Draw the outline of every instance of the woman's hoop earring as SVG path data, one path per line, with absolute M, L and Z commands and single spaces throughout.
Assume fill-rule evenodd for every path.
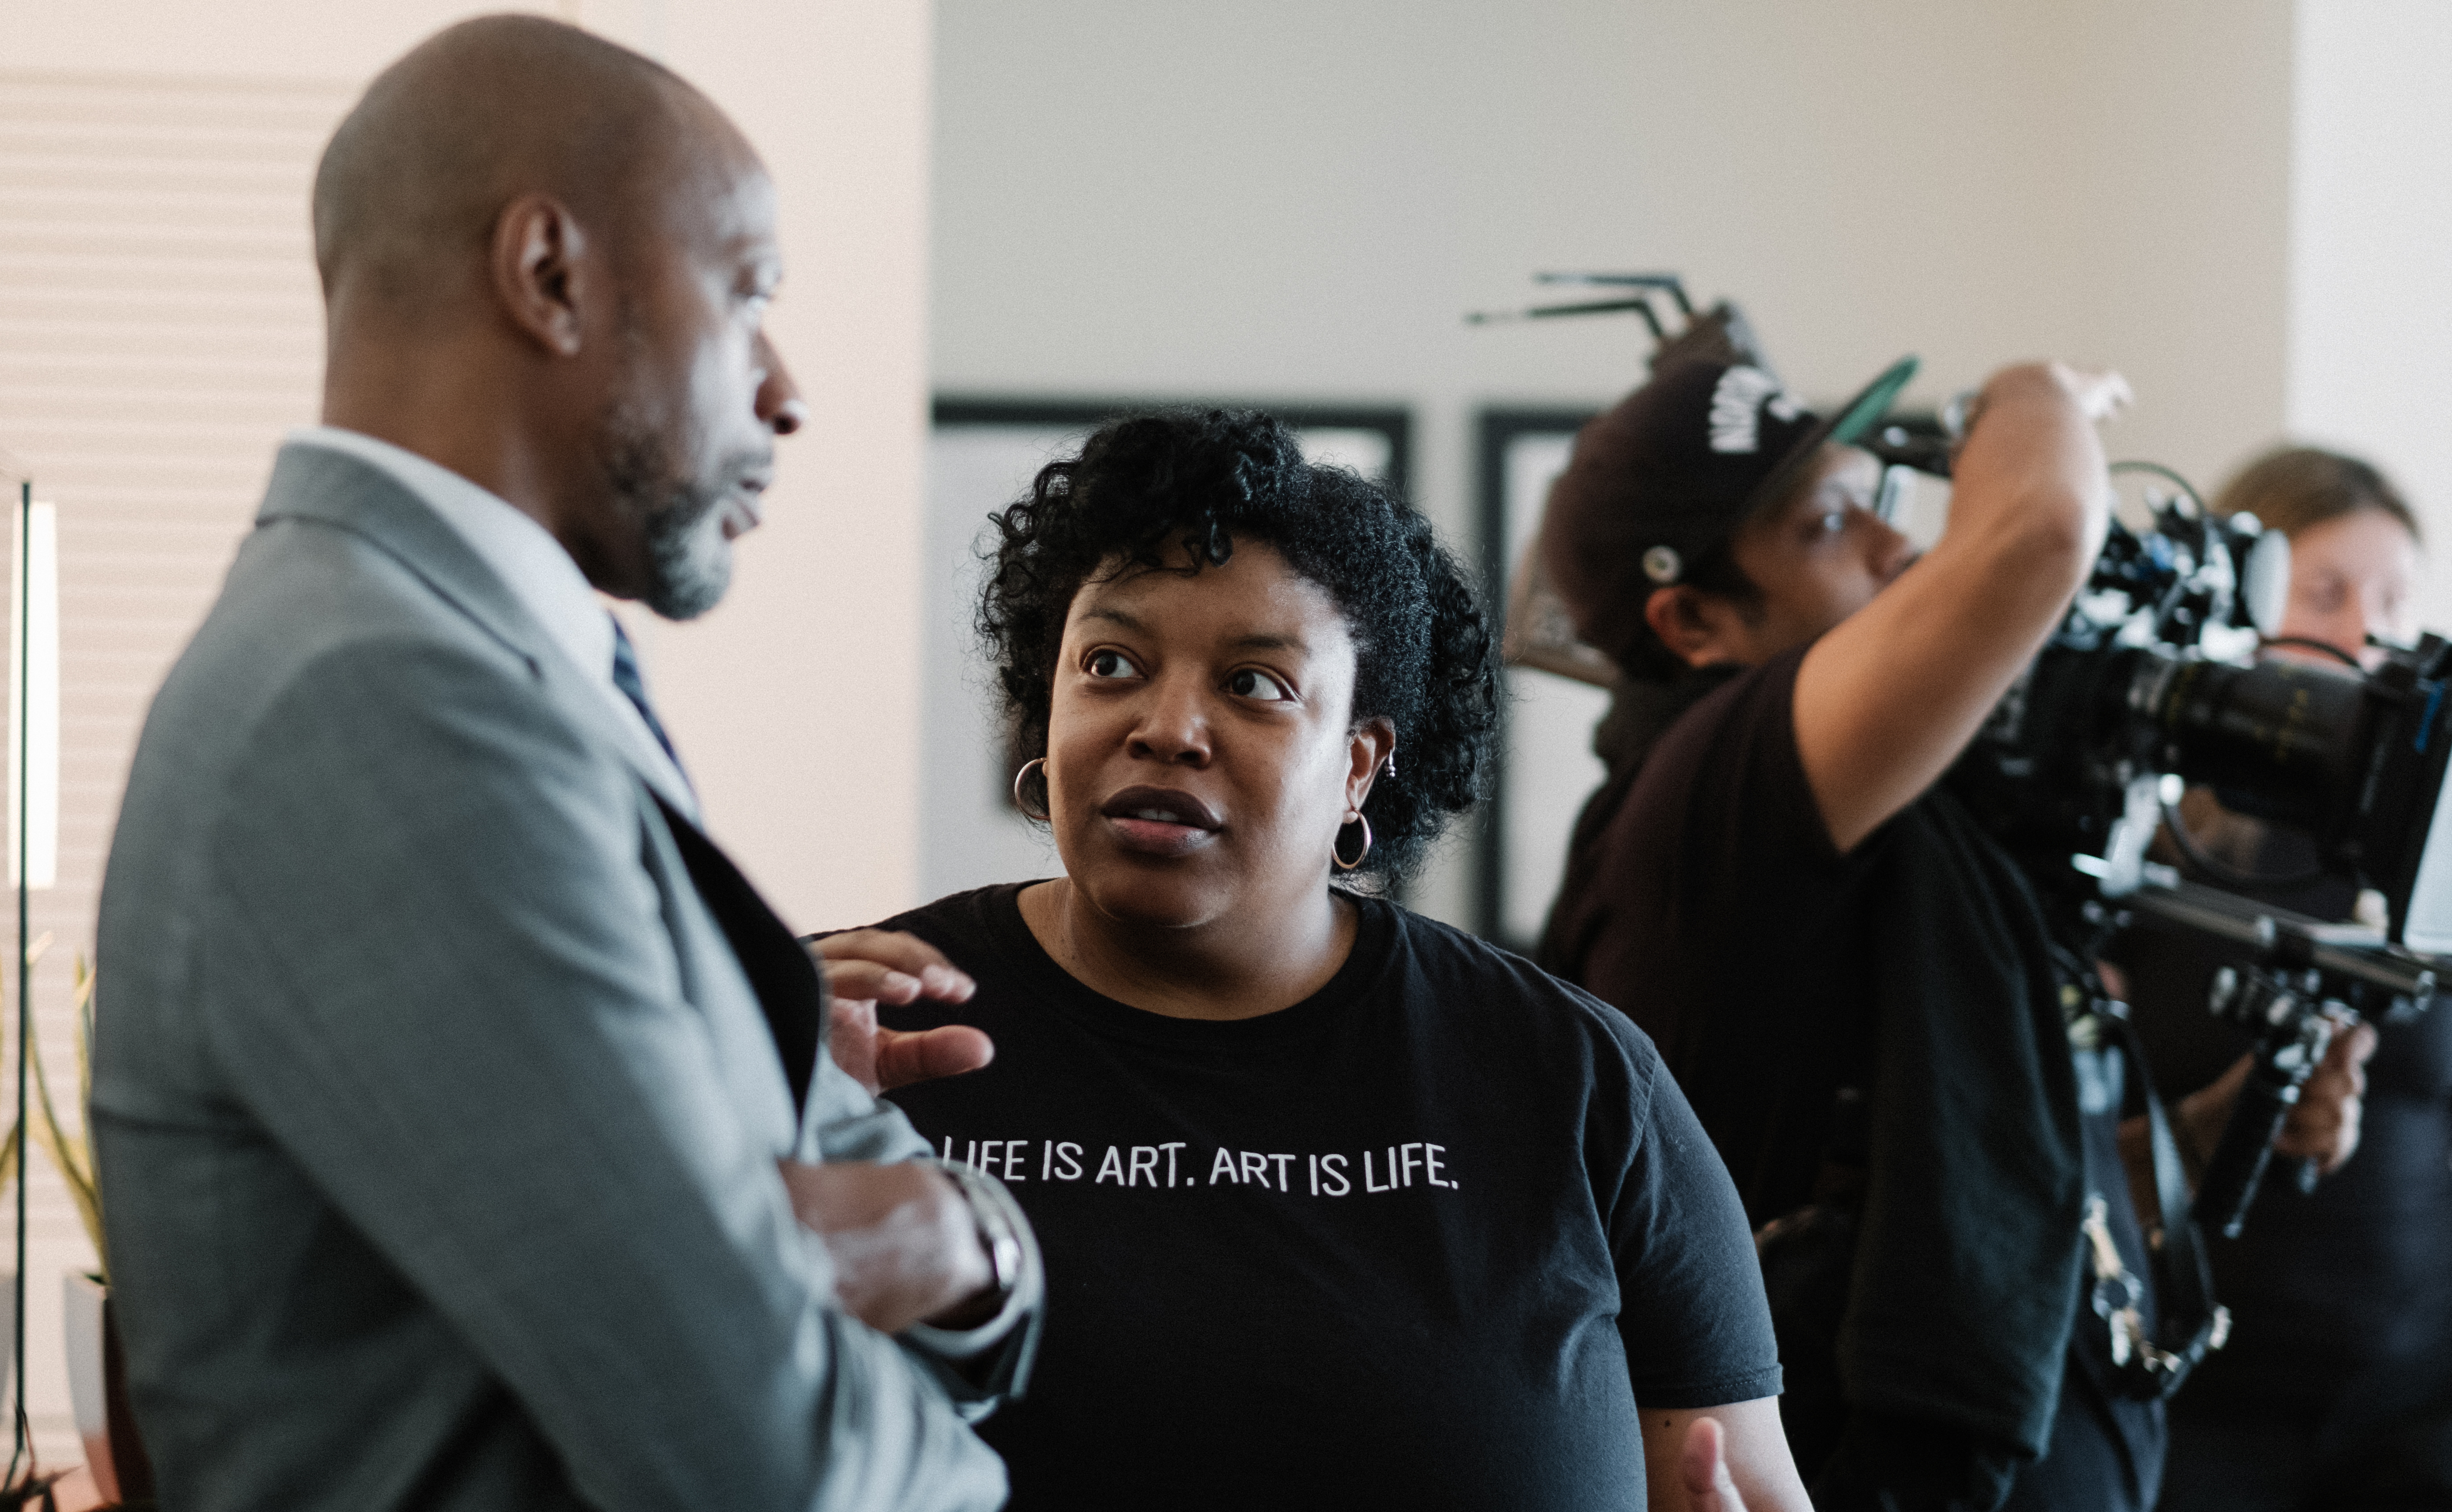
M 1027 761 L 1016 773 L 1013 787 L 1013 798 L 1015 806 L 1026 818 L 1038 822 L 1047 822 L 1051 816 L 1050 810 L 1032 811 L 1023 795 L 1023 784 L 1033 768 L 1040 768 L 1043 780 L 1044 756 Z
M 1359 867 L 1367 857 L 1374 844 L 1374 836 L 1368 817 L 1357 813 L 1355 821 L 1362 826 L 1363 837 L 1361 849 L 1351 861 L 1345 859 L 1336 847 L 1336 841 L 1332 841 L 1332 861 L 1339 870 L 1350 872 Z M 1341 840 L 1342 827 L 1336 839 Z

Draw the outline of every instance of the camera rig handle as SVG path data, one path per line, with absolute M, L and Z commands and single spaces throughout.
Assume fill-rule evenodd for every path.
M 2217 979 L 2214 996 L 2223 1016 L 2233 1016 L 2228 1000 L 2244 997 L 2263 1002 L 2262 1009 L 2240 1001 L 2241 1015 L 2270 1014 L 2270 1025 L 2260 1039 L 2238 1101 L 2202 1178 L 2195 1206 L 2201 1220 L 2227 1238 L 2237 1238 L 2272 1159 L 2273 1147 L 2306 1082 L 2324 1056 L 2337 1028 L 2347 1025 L 2320 1010 L 2310 1011 L 2307 1001 L 2274 974 L 2253 970 L 2244 975 L 2226 967 Z M 2313 1159 L 2300 1161 L 2295 1181 L 2301 1192 L 2312 1190 L 2319 1173 Z
M 2257 1033 L 2258 1041 L 2240 1098 L 2200 1182 L 2194 1208 L 2202 1221 L 2228 1238 L 2237 1238 L 2272 1159 L 2272 1144 L 2337 1032 L 2357 1021 L 2361 1007 L 2386 1022 L 2403 1022 L 2426 1010 L 2438 983 L 2434 961 L 2383 942 L 2357 927 L 2323 924 L 2190 882 L 2147 883 L 2122 899 L 2122 906 L 2251 950 L 2251 965 L 2219 971 L 2207 1002 L 2210 1011 Z M 2299 1162 L 2295 1182 L 2302 1192 L 2313 1190 L 2318 1173 L 2315 1161 Z

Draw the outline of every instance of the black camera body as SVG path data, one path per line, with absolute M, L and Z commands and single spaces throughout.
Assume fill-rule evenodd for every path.
M 2035 881 L 2079 975 L 2135 912 L 2234 944 L 2243 960 L 2218 976 L 2208 1008 L 2258 1037 L 2250 1076 L 2197 1190 L 2199 1221 L 2230 1238 L 2241 1231 L 2287 1113 L 2349 1012 L 2393 1022 L 2423 1011 L 2434 993 L 2440 954 L 2452 952 L 2452 822 L 2442 802 L 2452 748 L 2452 644 L 2430 633 L 2412 648 L 2389 648 L 2377 670 L 2255 658 L 2278 621 L 2288 575 L 2287 545 L 2248 520 L 2213 518 L 2191 494 L 2148 501 L 2146 529 L 2113 522 L 2093 570 L 2059 627 L 2003 699 L 1945 780 Z M 2296 829 L 2314 844 L 2317 872 L 2293 878 L 2239 875 L 2196 850 L 2176 805 L 2183 786 L 2209 785 L 2225 809 Z M 2383 917 L 2344 924 L 2306 918 L 2148 862 L 2147 846 L 2165 827 L 2204 874 L 2248 890 L 2329 880 L 2381 895 Z M 2317 1171 L 2303 1163 L 2298 1184 L 2311 1189 Z
M 2114 522 L 2089 579 L 2059 627 L 1969 745 L 1948 780 L 1992 835 L 2041 876 L 2074 867 L 2103 896 L 2123 897 L 2146 882 L 2145 849 L 2181 782 L 2210 786 L 2225 809 L 2301 830 L 2315 842 L 2325 874 L 2382 893 L 2385 906 L 2384 940 L 2426 954 L 2452 952 L 2452 824 L 2435 834 L 2452 745 L 2452 645 L 2430 634 L 2414 648 L 2392 648 L 2375 672 L 2292 660 L 2255 660 L 2260 620 L 2272 629 L 2288 575 L 2286 544 L 2247 519 L 2216 519 L 2181 497 L 2155 502 L 2146 531 Z

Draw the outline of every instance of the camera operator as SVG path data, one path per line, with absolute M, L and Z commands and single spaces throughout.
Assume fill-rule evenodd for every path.
M 2119 378 L 2031 364 L 1995 374 L 1970 408 L 1947 533 L 1922 560 L 1872 510 L 1880 468 L 1849 443 L 1874 422 L 1910 367 L 1896 367 L 1827 423 L 1802 410 L 1758 367 L 1684 361 L 1586 427 L 1551 500 L 1539 549 L 1580 635 L 1623 669 L 1616 703 L 1595 738 L 1612 775 L 1580 819 L 1543 963 L 1625 1010 L 1653 1034 L 1736 1180 L 1752 1220 L 1806 1259 L 1802 1279 L 1770 1267 L 1790 1384 L 1783 1419 L 1819 1506 L 2145 1508 L 2161 1477 L 2162 1410 L 2116 1390 L 2110 1314 L 2132 1303 L 2152 1325 L 2146 1250 L 2121 1166 L 2121 1059 L 2096 1044 L 2090 992 L 2055 964 L 2043 914 L 2027 880 L 1940 780 L 2062 616 L 2102 542 L 2109 495 L 2094 424 L 2126 401 Z M 2329 1065 L 2295 1115 L 2283 1146 L 2339 1159 L 2356 1133 L 2351 1081 Z
M 2452 1504 L 2452 1017 L 2441 1001 L 2414 1021 L 2382 1026 L 2363 1100 L 2360 1159 L 2308 1194 L 2271 1181 L 2240 1238 L 2210 1247 L 2217 1291 L 2236 1319 L 2231 1344 L 2204 1365 L 2173 1406 L 2164 1512 L 2278 1512 L 2343 1502 L 2351 1486 L 2360 1507 Z M 2291 579 L 2275 654 L 2347 663 L 2373 657 L 2369 638 L 2405 644 L 2417 638 L 2418 520 L 2390 481 L 2365 461 L 2307 446 L 2270 452 L 2244 468 L 2213 501 L 2216 515 L 2250 514 L 2291 542 Z M 2216 1084 L 2246 1046 L 2244 1032 L 2205 1011 L 2212 972 L 2238 960 L 2237 949 L 2144 918 L 2115 948 L 2159 1083 L 2175 1091 Z M 2351 916 L 2353 884 L 2319 872 L 2317 844 L 2302 833 L 2226 811 L 2201 787 L 2181 801 L 2181 819 L 2212 870 L 2190 863 L 2174 844 L 2159 855 L 2199 880 L 2322 920 Z M 2180 1103 L 2182 1149 L 2202 1163 L 2221 1130 L 2185 1116 L 2196 1097 Z

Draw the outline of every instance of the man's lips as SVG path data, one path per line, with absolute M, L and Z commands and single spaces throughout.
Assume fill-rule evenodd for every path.
M 1112 795 L 1098 810 L 1124 849 L 1155 855 L 1179 855 L 1207 845 L 1223 826 L 1213 811 L 1197 797 L 1180 790 L 1136 785 Z
M 762 523 L 762 494 L 769 481 L 762 476 L 744 479 L 726 497 L 722 511 L 722 526 L 726 540 L 734 540 Z

